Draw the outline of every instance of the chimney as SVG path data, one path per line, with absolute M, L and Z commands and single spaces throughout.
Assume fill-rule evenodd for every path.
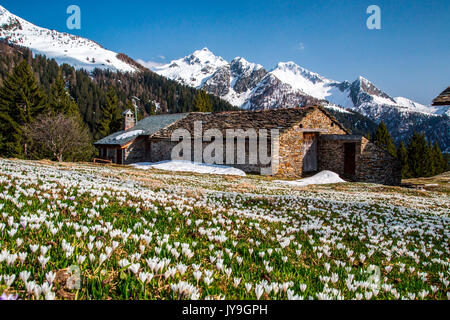
M 135 119 L 134 115 L 132 111 L 128 109 L 123 113 L 124 119 L 124 131 L 126 131 L 134 127 L 135 125 Z

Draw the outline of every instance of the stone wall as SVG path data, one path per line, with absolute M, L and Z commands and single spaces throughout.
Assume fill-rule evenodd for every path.
M 347 179 L 353 180 L 357 180 L 357 173 L 359 169 L 358 162 L 359 156 L 361 152 L 361 146 L 362 136 L 348 135 L 322 135 L 319 140 L 319 146 L 318 150 L 319 158 L 319 171 L 327 170 L 332 171 Z M 347 176 L 345 173 L 345 143 L 355 143 L 356 147 L 355 158 L 355 176 Z
M 319 140 L 319 171 L 327 170 L 335 172 L 345 179 L 353 181 L 384 184 L 387 185 L 399 185 L 401 182 L 401 169 L 400 164 L 397 160 L 384 150 L 378 147 L 362 136 L 343 135 L 322 135 Z M 355 162 L 355 176 L 349 176 L 345 174 L 345 143 L 355 143 L 356 147 Z
M 246 141 L 245 148 L 245 158 L 243 163 L 238 163 L 238 151 L 237 144 L 234 144 L 234 160 L 232 164 L 227 164 L 226 151 L 226 146 L 224 141 L 223 146 L 222 155 L 223 155 L 222 162 L 223 165 L 231 166 L 242 170 L 247 173 L 261 174 L 261 168 L 266 168 L 267 166 L 260 163 L 259 158 L 256 164 L 251 164 L 249 160 L 249 143 L 250 142 Z M 152 139 L 150 143 L 150 162 L 156 162 L 172 160 L 171 157 L 173 148 L 179 144 L 179 142 L 173 142 L 167 139 Z M 191 161 L 195 161 L 195 154 L 194 139 L 191 142 Z M 201 150 L 203 155 L 206 147 L 212 143 L 210 142 L 203 142 Z M 269 157 L 271 154 L 270 141 L 268 141 L 267 146 L 268 148 L 267 153 Z M 202 158 L 202 163 L 206 160 Z
M 357 180 L 363 182 L 378 183 L 388 185 L 401 185 L 401 166 L 400 162 L 384 150 L 375 145 L 365 138 L 362 138 L 361 148 L 361 152 L 357 158 Z
M 131 164 L 141 162 L 146 162 L 150 161 L 150 156 L 151 154 L 150 149 L 150 145 L 149 140 L 144 137 L 142 137 L 137 139 L 129 146 L 123 150 L 124 154 L 124 164 Z
M 332 119 L 318 109 L 316 109 L 305 116 L 300 123 L 285 131 L 280 137 L 279 158 L 278 176 L 294 178 L 301 178 L 303 175 L 303 159 L 305 152 L 303 141 L 304 133 L 307 132 L 316 132 L 319 139 L 321 134 L 346 134 L 346 132 Z M 318 152 L 318 157 L 320 160 L 320 156 Z
M 171 156 L 172 150 L 178 143 L 177 142 L 173 142 L 167 139 L 163 139 L 165 140 L 151 140 L 150 143 L 150 152 L 149 159 L 150 157 L 150 162 L 159 162 L 164 161 L 171 160 Z

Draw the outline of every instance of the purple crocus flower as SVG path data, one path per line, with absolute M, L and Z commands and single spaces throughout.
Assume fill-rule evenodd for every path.
M 18 295 L 6 295 L 4 292 L 0 297 L 0 301 L 3 300 L 16 300 L 18 299 Z

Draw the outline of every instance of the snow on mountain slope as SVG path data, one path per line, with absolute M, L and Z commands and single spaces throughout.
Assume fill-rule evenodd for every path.
M 293 62 L 288 62 L 286 63 L 280 62 L 275 69 L 270 72 L 272 74 L 284 83 L 288 84 L 294 89 L 299 90 L 309 95 L 319 99 L 325 99 L 329 94 L 329 89 L 328 84 L 335 82 L 325 78 L 316 73 L 310 71 L 299 66 Z
M 32 50 L 34 54 L 41 54 L 54 59 L 60 64 L 66 63 L 71 65 L 78 69 L 82 68 L 92 72 L 95 68 L 104 69 L 109 69 L 113 71 L 130 72 L 134 72 L 139 70 L 137 67 L 124 61 L 119 58 L 117 53 L 105 49 L 95 42 L 84 38 L 39 27 L 11 13 L 0 5 L 0 39 L 5 39 L 10 43 L 26 47 Z
M 156 73 L 190 86 L 203 89 L 222 98 L 236 106 L 247 109 L 253 109 L 276 108 L 302 105 L 308 101 L 326 105 L 327 101 L 334 105 L 360 112 L 367 116 L 376 117 L 382 113 L 384 108 L 396 108 L 401 112 L 408 112 L 435 115 L 445 114 L 448 110 L 421 105 L 406 98 L 399 97 L 394 99 L 379 89 L 363 76 L 352 82 L 346 81 L 340 82 L 329 79 L 299 66 L 293 62 L 281 62 L 275 68 L 268 72 L 260 65 L 251 63 L 240 57 L 229 63 L 222 58 L 214 55 L 210 50 L 204 48 L 182 59 L 173 61 L 165 66 L 153 68 Z
M 236 106 L 241 106 L 248 102 L 253 93 L 255 87 L 257 86 L 267 73 L 267 71 L 260 65 L 249 62 L 243 58 L 237 57 L 230 63 L 220 68 L 209 78 L 203 84 L 202 88 L 209 92 L 221 97 Z
M 211 77 L 218 69 L 227 65 L 228 64 L 223 58 L 216 56 L 206 48 L 201 49 L 203 50 L 197 50 L 192 54 L 181 59 L 173 61 L 169 64 L 159 67 L 152 68 L 155 72 L 170 79 L 175 80 L 183 84 L 196 88 L 201 86 L 207 78 Z
M 418 103 L 406 98 L 402 97 L 398 97 L 394 98 L 395 101 L 398 106 L 406 108 L 407 110 L 425 113 L 431 113 L 429 112 L 439 115 L 447 114 L 446 115 L 450 116 L 450 107 L 448 106 L 440 107 L 426 106 Z

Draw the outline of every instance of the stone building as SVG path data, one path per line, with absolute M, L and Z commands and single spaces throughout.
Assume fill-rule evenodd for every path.
M 193 113 L 151 116 L 139 122 L 131 128 L 114 134 L 95 143 L 100 152 L 101 157 L 119 164 L 128 164 L 140 162 L 155 162 L 171 160 L 172 152 L 179 143 L 171 138 L 181 130 L 192 139 L 191 161 L 203 162 L 202 154 L 214 140 L 223 139 L 223 150 L 214 150 L 213 155 L 222 160 L 219 164 L 227 164 L 238 168 L 248 173 L 272 172 L 276 176 L 287 178 L 299 178 L 325 170 L 336 172 L 342 177 L 352 181 L 369 182 L 390 185 L 397 185 L 401 182 L 399 162 L 389 154 L 361 136 L 353 135 L 322 107 L 305 107 L 298 108 L 255 111 L 239 111 L 216 113 Z M 238 143 L 232 144 L 234 161 L 225 158 L 229 130 L 234 132 L 235 141 L 243 141 L 245 146 L 242 150 L 237 147 Z M 268 132 L 267 144 L 255 141 L 250 133 L 253 128 L 258 132 Z M 265 152 L 271 160 L 270 165 L 263 161 L 258 155 L 257 159 L 252 158 L 253 150 L 266 148 Z M 211 139 L 204 139 L 212 129 L 221 134 Z M 239 156 L 244 157 L 245 161 L 237 162 Z M 195 138 L 199 130 L 201 139 Z M 196 152 L 196 146 L 200 153 Z
M 450 87 L 449 87 L 443 91 L 439 96 L 434 99 L 432 105 L 435 106 L 450 106 Z

